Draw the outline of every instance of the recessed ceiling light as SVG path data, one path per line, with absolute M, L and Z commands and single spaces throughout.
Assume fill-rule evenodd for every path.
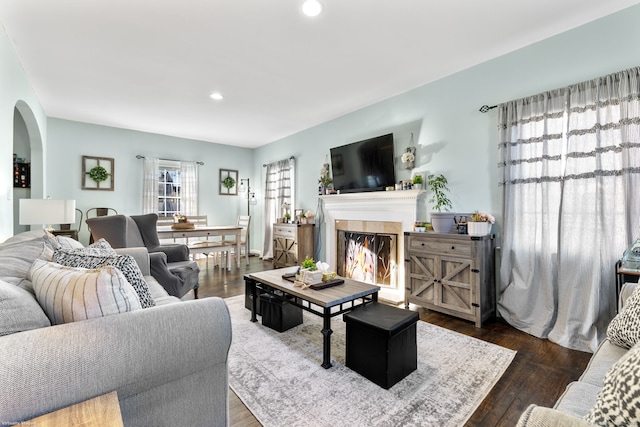
M 210 97 L 215 100 L 220 100 L 224 99 L 224 97 L 221 93 L 217 92 L 214 92 L 210 94 Z
M 303 13 L 307 16 L 312 17 L 318 16 L 322 11 L 323 7 L 321 3 L 317 0 L 306 0 L 302 5 L 301 9 Z

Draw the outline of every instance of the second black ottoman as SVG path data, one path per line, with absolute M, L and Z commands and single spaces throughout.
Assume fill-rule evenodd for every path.
M 281 297 L 266 293 L 260 295 L 260 301 L 262 317 L 262 324 L 279 332 L 283 332 L 303 323 L 303 316 L 301 308 L 289 303 Z
M 360 374 L 383 388 L 388 389 L 412 372 L 417 369 L 417 355 L 416 324 L 419 318 L 419 313 L 379 303 L 372 303 L 365 306 L 361 306 L 343 315 L 343 319 L 346 323 L 346 366 Z

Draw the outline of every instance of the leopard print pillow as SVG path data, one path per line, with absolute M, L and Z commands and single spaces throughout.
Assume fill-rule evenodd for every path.
M 623 348 L 632 348 L 640 339 L 640 285 L 628 299 L 625 305 L 620 312 L 610 323 L 607 330 L 607 335 L 611 342 Z
M 605 376 L 603 386 L 599 393 L 594 406 L 584 419 L 590 423 L 600 426 L 638 426 L 640 415 L 640 344 L 636 344 L 621 358 L 615 363 Z

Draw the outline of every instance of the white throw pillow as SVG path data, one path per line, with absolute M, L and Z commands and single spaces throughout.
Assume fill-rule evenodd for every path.
M 30 272 L 36 297 L 53 325 L 100 317 L 141 309 L 141 305 L 135 290 L 117 267 L 108 266 L 97 269 L 90 269 L 66 267 L 56 263 L 36 260 L 33 265 Z
M 598 395 L 594 406 L 585 418 L 589 423 L 601 426 L 638 426 L 640 418 L 640 344 L 636 344 L 612 366 L 605 376 L 603 386 Z

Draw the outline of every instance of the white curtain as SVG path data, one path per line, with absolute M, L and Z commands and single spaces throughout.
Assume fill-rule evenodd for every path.
M 264 259 L 268 259 L 273 258 L 273 225 L 279 217 L 283 217 L 284 211 L 282 207 L 285 202 L 291 206 L 290 212 L 292 215 L 295 208 L 295 202 L 294 198 L 295 190 L 295 161 L 292 156 L 291 158 L 266 165 L 265 192 L 265 208 L 264 212 L 265 224 L 263 251 L 262 255 Z
M 198 215 L 198 175 L 197 164 L 194 162 L 180 162 L 181 176 L 181 204 L 182 202 L 181 211 L 185 216 Z
M 500 105 L 501 151 L 504 191 L 504 219 L 498 312 L 512 325 L 537 337 L 546 338 L 563 346 L 584 351 L 595 350 L 606 333 L 606 327 L 616 311 L 614 264 L 640 231 L 640 74 L 637 68 L 557 90 Z
M 152 213 L 158 213 L 158 193 L 159 179 L 158 175 L 159 169 L 159 158 L 150 158 L 144 157 L 143 196 L 143 214 Z

